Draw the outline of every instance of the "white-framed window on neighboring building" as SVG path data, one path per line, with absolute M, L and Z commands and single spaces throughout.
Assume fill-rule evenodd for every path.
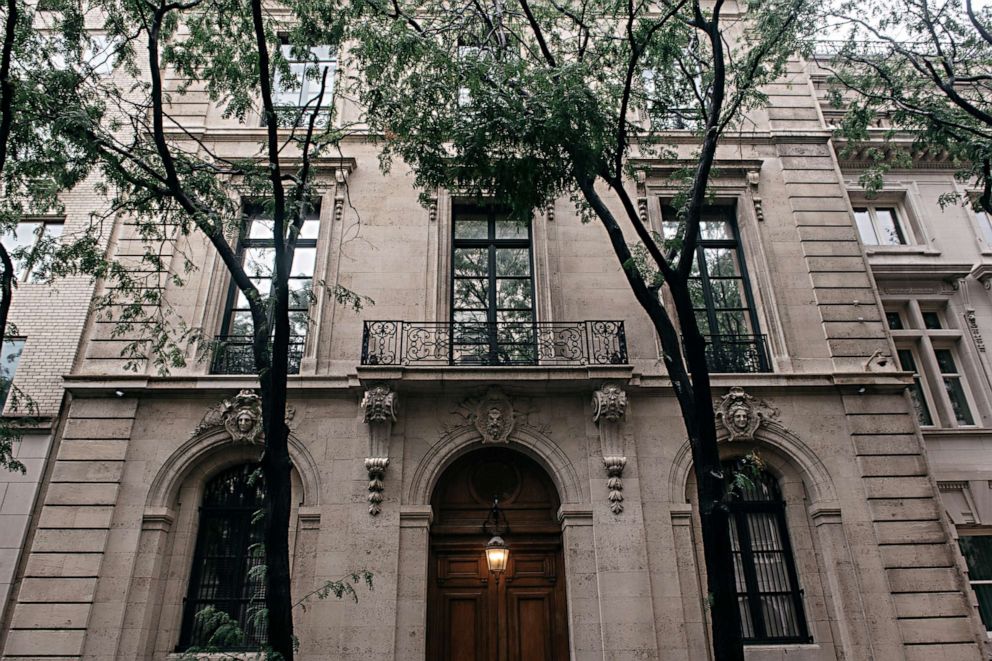
M 967 564 L 969 583 L 975 594 L 979 609 L 979 613 L 987 631 L 992 635 L 992 535 L 960 535 L 958 540 L 959 546 Z
M 910 392 L 920 425 L 925 427 L 934 426 L 947 427 L 974 426 L 976 422 L 976 409 L 968 385 L 959 348 L 962 332 L 948 325 L 944 307 L 938 302 L 910 300 L 898 303 L 891 302 L 886 305 L 886 321 L 896 344 L 898 362 L 903 371 L 912 372 L 914 382 Z
M 318 112 L 316 126 L 325 127 L 328 123 L 333 102 L 334 86 L 337 69 L 337 49 L 330 45 L 320 45 L 303 49 L 284 42 L 280 47 L 281 54 L 288 64 L 289 74 L 280 69 L 276 70 L 273 82 L 273 100 L 280 127 L 306 126 L 314 112 Z M 324 88 L 321 96 L 322 84 Z
M 23 338 L 10 338 L 4 340 L 0 348 L 0 412 L 4 408 L 19 364 L 25 341 Z
M 9 231 L 0 238 L 4 247 L 8 250 L 14 263 L 15 271 L 15 276 L 18 281 L 41 281 L 44 277 L 41 255 L 45 243 L 56 240 L 62 235 L 64 227 L 64 219 L 37 219 L 20 221 L 13 230 Z
M 905 224 L 904 215 L 896 206 L 888 205 L 862 205 L 853 207 L 856 224 L 863 243 L 868 246 L 888 246 L 905 245 L 910 243 L 908 229 Z

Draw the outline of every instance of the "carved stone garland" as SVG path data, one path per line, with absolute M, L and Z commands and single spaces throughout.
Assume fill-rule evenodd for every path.
M 603 460 L 607 475 L 607 486 L 609 493 L 610 509 L 615 514 L 619 514 L 623 511 L 622 476 L 627 460 L 624 455 L 621 431 L 621 424 L 627 408 L 627 395 L 621 387 L 615 384 L 607 384 L 593 393 L 593 420 L 598 425 Z
M 395 421 L 398 408 L 397 394 L 391 390 L 389 384 L 379 384 L 367 389 L 361 403 L 364 413 L 364 421 L 369 427 L 369 453 L 364 463 L 369 477 L 368 493 L 369 514 L 376 517 L 381 511 L 384 475 L 389 463 L 388 452 L 388 444 L 392 426 Z

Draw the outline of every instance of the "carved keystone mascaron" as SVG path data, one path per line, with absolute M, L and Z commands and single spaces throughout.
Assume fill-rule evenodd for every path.
M 209 409 L 194 430 L 192 436 L 197 435 L 221 426 L 231 437 L 233 441 L 241 443 L 262 444 L 262 416 L 261 397 L 253 390 L 243 389 L 233 399 L 225 400 Z M 287 418 L 292 416 L 291 408 L 287 407 Z
M 729 441 L 753 440 L 755 432 L 763 425 L 778 416 L 779 411 L 762 400 L 745 393 L 741 387 L 732 387 L 728 393 L 722 397 L 716 407 L 715 413 L 717 421 L 726 429 L 729 435 Z
M 369 452 L 364 464 L 369 477 L 368 492 L 369 514 L 376 517 L 381 511 L 381 505 L 383 498 L 385 471 L 389 464 L 388 451 L 388 444 L 393 422 L 395 422 L 398 409 L 398 400 L 397 395 L 388 384 L 377 384 L 365 391 L 361 404 L 364 414 L 364 421 L 369 427 Z
M 627 460 L 624 455 L 620 425 L 627 408 L 627 394 L 618 384 L 606 384 L 593 393 L 593 419 L 599 430 L 602 456 L 607 475 L 608 496 L 611 511 L 615 514 L 619 514 L 623 511 L 622 476 Z

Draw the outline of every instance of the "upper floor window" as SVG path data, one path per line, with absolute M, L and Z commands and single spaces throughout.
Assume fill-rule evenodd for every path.
M 24 346 L 24 339 L 5 339 L 0 348 L 0 412 L 4 407 L 10 391 Z
M 44 243 L 57 240 L 62 234 L 65 222 L 61 219 L 43 220 L 39 219 L 19 222 L 12 233 L 2 237 L 3 246 L 10 252 L 15 268 L 15 278 L 20 281 L 41 281 L 44 277 L 41 255 Z
M 763 336 L 760 331 L 756 312 L 732 207 L 709 207 L 703 212 L 698 243 L 689 282 L 697 322 L 707 341 L 707 353 L 710 369 L 715 372 L 761 372 L 769 369 Z M 663 210 L 663 232 L 666 239 L 674 238 L 681 232 L 675 209 L 665 206 Z
M 744 486 L 735 487 L 728 504 L 730 511 L 731 545 L 737 579 L 736 585 L 743 638 L 746 644 L 810 642 L 800 588 L 785 518 L 785 504 L 776 479 L 764 470 L 747 480 Z M 726 462 L 725 474 L 732 475 L 738 468 L 734 462 Z
M 265 582 L 261 567 L 264 563 L 263 526 L 257 515 L 265 500 L 265 485 L 257 464 L 246 464 L 233 467 L 217 475 L 206 484 L 199 515 L 199 523 L 189 584 L 184 608 L 179 647 L 181 651 L 193 647 L 208 647 L 231 650 L 257 649 L 265 643 L 265 633 L 259 611 L 264 608 Z M 213 618 L 205 617 L 205 608 L 226 614 L 240 630 L 231 635 L 218 629 Z
M 879 245 L 883 246 L 904 245 L 908 243 L 906 231 L 895 206 L 868 206 L 854 207 L 854 214 L 860 236 L 865 245 Z
M 314 112 L 318 112 L 316 126 L 321 127 L 327 126 L 333 101 L 334 85 L 337 67 L 337 54 L 335 48 L 328 45 L 316 46 L 306 49 L 284 43 L 280 46 L 280 50 L 288 65 L 288 75 L 281 69 L 276 70 L 273 83 L 273 103 L 278 116 L 280 126 L 306 126 Z M 322 80 L 325 88 L 321 97 Z
M 494 207 L 474 207 L 457 205 L 454 210 L 452 266 L 451 307 L 453 364 L 482 364 L 486 365 L 531 364 L 537 361 L 530 223 L 511 219 Z
M 973 210 L 974 217 L 977 223 L 983 239 L 986 245 L 986 249 L 992 249 L 992 216 L 983 210 Z
M 959 545 L 968 567 L 968 579 L 977 599 L 980 616 L 988 631 L 992 633 L 992 535 L 969 535 L 959 537 Z
M 948 325 L 944 308 L 930 303 L 911 300 L 899 305 L 889 304 L 886 314 L 886 321 L 895 341 L 900 365 L 903 370 L 912 373 L 914 382 L 910 392 L 920 426 L 970 426 L 975 424 L 974 411 L 966 378 L 961 368 L 963 364 L 958 351 L 962 332 Z
M 316 247 L 319 230 L 319 207 L 315 204 L 308 211 L 301 229 L 289 274 L 289 313 L 291 340 L 288 373 L 298 373 L 309 326 L 309 311 L 313 295 L 313 280 L 317 254 Z M 255 372 L 251 344 L 254 327 L 247 296 L 232 282 L 228 298 L 228 307 L 221 331 L 221 346 L 216 356 L 213 368 L 214 373 L 243 374 Z M 239 246 L 243 267 L 262 297 L 269 296 L 275 264 L 275 246 L 272 220 L 261 206 L 253 206 L 249 211 L 242 240 Z

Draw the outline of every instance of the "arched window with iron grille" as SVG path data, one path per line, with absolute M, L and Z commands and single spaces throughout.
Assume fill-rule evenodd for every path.
M 242 464 L 224 471 L 206 483 L 199 516 L 199 524 L 187 596 L 184 607 L 179 649 L 213 647 L 231 650 L 259 648 L 265 642 L 265 634 L 259 614 L 264 605 L 264 575 L 260 568 L 264 563 L 264 547 L 262 543 L 262 524 L 258 515 L 265 499 L 265 488 L 262 476 L 256 464 Z M 226 631 L 218 631 L 215 617 L 204 617 L 205 609 L 227 614 L 241 631 L 232 636 L 229 626 Z
M 731 542 L 736 576 L 736 585 L 744 643 L 755 644 L 796 643 L 811 642 L 805 617 L 800 589 L 785 516 L 785 503 L 776 479 L 764 470 L 734 485 L 728 504 L 730 511 Z M 726 475 L 730 476 L 739 470 L 735 462 L 727 462 L 724 466 Z

